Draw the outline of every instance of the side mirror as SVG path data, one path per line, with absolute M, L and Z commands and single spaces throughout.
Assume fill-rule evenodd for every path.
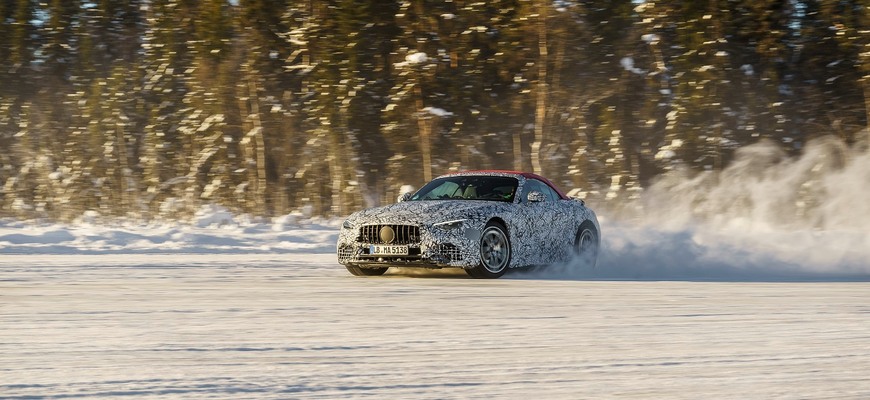
M 528 193 L 527 198 L 528 202 L 533 203 L 543 202 L 547 199 L 546 198 L 544 194 L 538 191 L 532 191 Z
M 403 194 L 402 194 L 398 197 L 397 202 L 402 202 L 407 201 L 412 197 L 412 193 L 408 192 L 407 192 Z

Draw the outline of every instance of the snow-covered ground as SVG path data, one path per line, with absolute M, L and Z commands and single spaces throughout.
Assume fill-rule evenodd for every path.
M 870 284 L 859 282 L 822 283 L 599 281 L 564 279 L 524 279 L 474 280 L 447 271 L 418 275 L 402 271 L 377 278 L 355 278 L 336 266 L 332 254 L 235 254 L 145 255 L 3 256 L 0 287 L 0 398 L 128 397 L 133 398 L 506 398 L 782 398 L 868 398 L 870 391 Z
M 4 221 L 0 228 L 0 398 L 130 397 L 135 398 L 528 398 L 856 398 L 870 398 L 870 266 L 866 233 L 852 231 L 758 232 L 736 235 L 730 230 L 603 223 L 603 250 L 596 271 L 576 271 L 570 264 L 532 273 L 513 273 L 499 280 L 472 280 L 455 271 L 395 271 L 378 278 L 351 277 L 335 260 L 334 247 L 339 222 L 290 218 L 258 222 L 213 209 L 188 224 L 101 224 L 85 220 L 67 226 Z

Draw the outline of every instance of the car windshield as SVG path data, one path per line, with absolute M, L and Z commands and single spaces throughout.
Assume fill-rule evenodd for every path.
M 427 184 L 411 196 L 410 201 L 437 200 L 446 200 L 453 199 L 494 201 L 513 202 L 518 184 L 517 178 L 496 176 L 452 176 L 435 179 Z

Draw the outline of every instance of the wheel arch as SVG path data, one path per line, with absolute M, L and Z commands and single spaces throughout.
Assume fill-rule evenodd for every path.
M 511 236 L 510 229 L 508 225 L 505 221 L 504 219 L 499 216 L 495 216 L 488 219 L 484 225 L 485 226 L 494 222 L 500 224 L 504 229 L 505 227 L 505 233 L 507 233 L 509 237 Z

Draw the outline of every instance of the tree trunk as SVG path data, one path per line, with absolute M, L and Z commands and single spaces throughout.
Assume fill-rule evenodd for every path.
M 266 180 L 265 149 L 264 137 L 259 109 L 259 104 L 258 87 L 254 76 L 249 75 L 249 96 L 251 104 L 251 116 L 253 127 L 252 141 L 254 159 L 256 164 L 256 178 L 254 187 L 255 203 L 255 213 L 262 216 L 268 215 L 266 208 L 266 194 L 267 184 Z
M 424 110 L 423 96 L 421 86 L 419 82 L 415 86 L 416 99 L 417 119 L 420 136 L 420 147 L 422 155 L 423 167 L 423 173 L 424 181 L 427 182 L 432 179 L 432 166 L 431 143 L 431 131 L 430 118 Z
M 343 203 L 343 190 L 344 183 L 341 145 L 337 133 L 332 131 L 328 133 L 329 137 L 329 147 L 328 166 L 332 184 L 331 189 L 331 210 L 332 216 L 344 216 Z
M 120 197 L 120 209 L 125 212 L 129 212 L 131 203 L 130 198 L 132 192 L 128 184 L 131 170 L 128 156 L 127 145 L 125 137 L 125 131 L 122 124 L 116 123 L 115 127 L 116 139 L 116 147 L 118 155 L 118 160 L 120 164 L 119 169 L 119 174 L 115 176 L 118 178 L 118 188 L 121 192 Z
M 260 117 L 257 91 L 258 89 L 254 76 L 255 72 L 249 63 L 244 63 L 241 68 L 245 81 L 240 88 L 242 93 L 248 92 L 238 100 L 244 136 L 241 142 L 248 176 L 247 181 L 250 195 L 244 196 L 245 209 L 258 215 L 265 215 L 265 193 L 266 189 L 265 160 L 265 154 L 261 121 Z
M 548 54 L 547 47 L 547 13 L 550 3 L 546 0 L 540 0 L 538 4 L 539 14 L 538 24 L 537 22 L 539 55 L 538 64 L 538 75 L 536 105 L 535 130 L 535 139 L 531 146 L 531 159 L 533 171 L 538 174 L 543 174 L 541 160 L 541 147 L 544 140 L 548 90 L 547 79 Z
M 865 125 L 866 139 L 868 144 L 870 144 L 870 75 L 865 75 L 863 79 L 864 99 L 866 114 L 866 121 Z

